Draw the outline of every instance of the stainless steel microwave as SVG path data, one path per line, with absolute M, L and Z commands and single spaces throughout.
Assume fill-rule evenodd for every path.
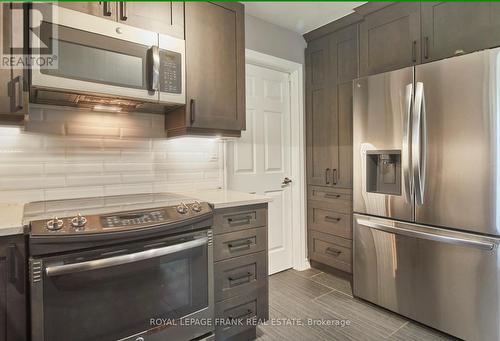
M 141 29 L 102 18 L 45 3 L 35 3 L 30 11 L 30 41 L 32 60 L 42 57 L 40 48 L 50 44 L 53 49 L 54 65 L 32 66 L 30 77 L 30 101 L 37 103 L 84 107 L 100 111 L 133 111 L 164 112 L 166 108 L 176 107 L 185 104 L 185 40 Z

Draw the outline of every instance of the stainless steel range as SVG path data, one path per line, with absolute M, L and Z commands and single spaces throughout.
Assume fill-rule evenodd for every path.
M 29 203 L 25 208 L 25 224 L 29 233 L 32 340 L 137 340 L 188 340 L 205 336 L 211 339 L 214 328 L 212 323 L 214 314 L 213 288 L 212 209 L 209 204 L 173 194 L 143 194 L 139 195 L 106 197 Z

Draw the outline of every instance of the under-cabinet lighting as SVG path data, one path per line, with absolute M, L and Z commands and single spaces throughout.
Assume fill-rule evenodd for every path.
M 97 105 L 96 104 L 93 108 L 94 111 L 99 111 L 116 112 L 121 112 L 122 110 L 122 108 L 117 106 Z

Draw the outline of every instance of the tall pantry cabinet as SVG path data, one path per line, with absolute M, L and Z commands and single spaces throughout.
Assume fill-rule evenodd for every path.
M 305 54 L 306 64 L 306 120 L 308 204 L 308 245 L 309 259 L 322 263 L 349 273 L 352 271 L 352 206 L 351 202 L 352 194 L 352 80 L 358 77 L 358 24 L 356 23 L 309 41 Z

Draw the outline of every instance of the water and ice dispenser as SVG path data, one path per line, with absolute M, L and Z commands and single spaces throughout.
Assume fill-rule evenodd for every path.
M 366 188 L 367 192 L 395 195 L 401 195 L 401 150 L 375 150 L 375 151 L 366 151 Z

